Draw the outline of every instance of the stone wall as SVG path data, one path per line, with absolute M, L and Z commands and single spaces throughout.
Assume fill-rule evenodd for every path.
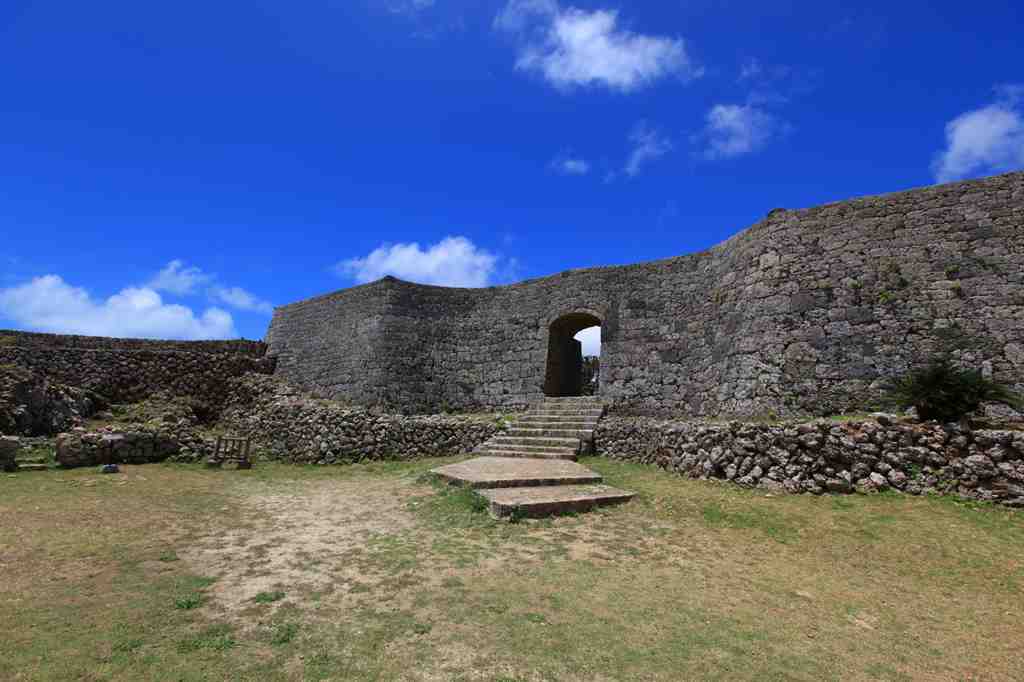
M 161 391 L 177 395 L 195 396 L 211 402 L 222 400 L 227 379 L 249 372 L 271 373 L 275 362 L 265 356 L 266 347 L 260 341 L 157 341 L 40 334 L 0 330 L 0 365 L 12 365 L 28 369 L 54 382 L 96 393 L 109 402 L 134 402 Z
M 332 464 L 374 460 L 404 460 L 432 456 L 465 454 L 503 429 L 494 417 L 485 415 L 463 416 L 448 415 L 408 416 L 381 413 L 361 408 L 352 409 L 304 395 L 272 378 L 253 375 L 232 380 L 229 404 L 222 414 L 221 425 L 236 435 L 252 437 L 262 453 L 275 458 L 300 463 Z
M 601 395 L 617 413 L 691 417 L 834 414 L 861 409 L 878 398 L 880 381 L 940 352 L 950 352 L 962 363 L 1024 390 L 1024 172 L 796 210 L 774 210 L 763 220 L 707 252 L 636 265 L 575 270 L 503 287 L 456 289 L 412 284 L 389 278 L 276 309 L 266 340 L 284 379 L 324 397 L 405 412 L 523 408 L 542 398 L 550 328 L 571 312 L 599 318 L 602 328 Z
M 981 500 L 997 501 L 1012 506 L 1024 507 L 1024 431 L 968 430 L 931 424 L 909 423 L 882 415 L 876 418 L 839 423 L 827 420 L 779 425 L 733 422 L 715 424 L 665 421 L 646 418 L 605 417 L 595 430 L 595 445 L 599 454 L 615 459 L 651 464 L 693 478 L 729 480 L 743 486 L 799 493 L 875 491 L 891 488 L 909 493 L 948 493 Z
M 190 341 L 123 338 L 56 334 L 0 329 L 0 347 L 13 345 L 48 350 L 56 348 L 65 348 L 100 351 L 151 351 L 249 355 L 253 357 L 262 358 L 267 351 L 264 342 L 243 339 Z
M 114 463 L 119 464 L 140 464 L 164 461 L 179 454 L 183 446 L 173 433 L 140 430 L 122 431 L 98 431 L 90 432 L 77 429 L 58 435 L 56 443 L 56 460 L 63 467 L 70 468 Z
M 401 460 L 468 453 L 504 428 L 506 423 L 495 415 L 453 415 L 407 416 L 345 406 L 309 396 L 269 375 L 250 374 L 225 380 L 225 403 L 214 426 L 205 425 L 190 399 L 159 394 L 133 405 L 118 405 L 98 415 L 106 425 L 87 430 L 79 426 L 56 437 L 56 460 L 66 468 L 112 463 L 138 464 L 162 461 L 197 462 L 209 458 L 214 452 L 217 434 L 253 438 L 253 457 L 313 464 L 340 464 L 376 460 Z
M 303 305 L 286 306 L 275 309 L 273 321 L 267 333 L 268 345 L 273 346 L 278 374 L 308 391 L 361 405 L 371 405 L 382 402 L 385 396 L 398 390 L 392 369 L 393 357 L 415 343 L 410 338 L 392 335 L 382 322 L 391 293 L 387 287 L 364 286 L 311 299 Z

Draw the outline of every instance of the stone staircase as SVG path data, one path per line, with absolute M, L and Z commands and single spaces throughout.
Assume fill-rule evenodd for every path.
M 510 429 L 477 447 L 473 452 L 479 456 L 471 460 L 434 469 L 432 473 L 451 484 L 471 487 L 488 500 L 491 512 L 495 517 L 544 516 L 572 511 L 585 511 L 596 506 L 629 501 L 635 494 L 604 485 L 600 475 L 576 462 L 579 455 L 592 452 L 594 428 L 604 412 L 604 405 L 595 397 L 569 397 L 565 398 L 548 398 L 516 420 Z
M 20 457 L 16 460 L 18 471 L 44 471 L 52 468 L 51 464 L 45 458 L 39 457 Z
M 604 405 L 592 397 L 570 397 L 566 398 L 545 398 L 544 402 L 518 418 L 509 430 L 477 447 L 476 453 L 500 457 L 520 457 L 542 459 L 559 459 L 575 461 L 579 455 L 592 451 L 593 431 L 604 412 Z

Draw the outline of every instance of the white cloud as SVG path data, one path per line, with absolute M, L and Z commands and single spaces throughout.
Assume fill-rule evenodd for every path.
M 241 310 L 269 314 L 273 313 L 273 304 L 259 298 L 240 287 L 226 287 L 218 285 L 210 288 L 210 296 L 217 301 Z
M 186 306 L 165 303 L 154 289 L 146 287 L 128 287 L 103 301 L 95 301 L 85 289 L 71 286 L 59 276 L 51 274 L 35 278 L 24 284 L 0 290 L 0 315 L 32 330 L 76 334 L 127 337 L 182 339 L 206 339 L 237 337 L 231 314 L 216 307 L 207 308 L 199 318 Z
M 215 283 L 218 276 L 204 272 L 196 266 L 186 266 L 181 259 L 173 259 L 145 286 L 156 291 L 165 291 L 181 296 L 196 294 L 202 288 L 206 288 L 206 292 L 212 300 L 244 311 L 271 314 L 273 310 L 273 304 L 258 297 L 240 287 L 230 287 Z
M 335 269 L 341 275 L 351 277 L 361 283 L 373 281 L 387 275 L 420 283 L 459 287 L 483 287 L 490 283 L 495 273 L 499 257 L 475 246 L 468 238 L 449 236 L 424 250 L 416 243 L 383 244 L 364 258 L 353 258 L 338 263 Z
M 166 291 L 180 295 L 193 294 L 197 288 L 206 284 L 213 280 L 213 276 L 203 273 L 198 267 L 185 267 L 181 260 L 176 259 L 169 262 L 148 284 L 149 288 L 159 291 Z
M 1024 95 L 1024 85 L 1011 85 L 997 88 L 998 100 L 987 106 L 966 112 L 947 123 L 945 130 L 947 147 L 937 155 L 932 164 L 932 170 L 938 182 L 946 182 L 967 177 L 995 173 L 1024 168 L 1024 115 L 1020 105 Z
M 686 81 L 698 77 L 704 72 L 688 57 L 684 39 L 641 35 L 618 26 L 618 12 L 613 10 L 586 11 L 572 7 L 563 9 L 553 0 L 510 0 L 495 20 L 495 28 L 515 34 L 521 43 L 516 65 L 519 70 L 539 73 L 555 87 L 566 90 L 576 86 L 602 85 L 611 89 L 626 92 L 648 85 L 661 78 L 672 74 Z
M 628 176 L 636 176 L 644 165 L 665 155 L 672 149 L 672 142 L 660 132 L 644 121 L 639 121 L 628 136 L 633 147 L 624 169 Z
M 551 168 L 556 172 L 565 175 L 586 175 L 591 169 L 590 163 L 584 159 L 559 156 L 554 159 L 551 163 Z
M 583 356 L 599 356 L 601 347 L 601 327 L 591 327 L 581 331 L 575 335 L 575 339 L 581 342 Z
M 789 126 L 770 113 L 751 104 L 742 105 L 725 105 L 719 104 L 712 107 L 706 115 L 706 125 L 702 134 L 697 137 L 706 140 L 707 146 L 703 153 L 704 158 L 715 160 L 731 158 L 757 151 L 766 145 L 770 139 L 789 130 Z
M 505 7 L 499 12 L 494 21 L 495 28 L 512 33 L 522 33 L 527 31 L 552 20 L 560 14 L 561 10 L 556 0 L 509 0 Z

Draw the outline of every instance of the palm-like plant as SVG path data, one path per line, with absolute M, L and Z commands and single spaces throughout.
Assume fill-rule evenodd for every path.
M 975 410 L 984 402 L 998 402 L 1020 410 L 1023 404 L 1021 397 L 1004 385 L 983 377 L 980 372 L 955 368 L 946 357 L 938 357 L 924 368 L 910 371 L 903 376 L 891 380 L 886 388 L 887 402 L 901 409 L 914 407 L 920 419 L 947 422 L 956 421 Z

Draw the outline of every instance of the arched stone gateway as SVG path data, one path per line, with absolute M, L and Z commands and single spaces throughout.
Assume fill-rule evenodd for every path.
M 599 320 L 603 337 L 600 400 L 618 413 L 700 417 L 831 414 L 861 410 L 879 395 L 881 381 L 939 352 L 953 352 L 960 360 L 1024 391 L 1024 171 L 798 210 L 773 210 L 765 219 L 705 252 L 634 265 L 580 269 L 503 286 L 473 289 L 426 286 L 389 278 L 276 308 L 266 339 L 279 374 L 299 388 L 342 401 L 409 413 L 521 409 L 576 390 L 569 376 L 578 356 L 571 332 Z
M 582 395 L 582 371 L 583 359 L 581 342 L 575 339 L 576 334 L 586 328 L 601 325 L 601 320 L 595 313 L 588 311 L 578 311 L 562 315 L 549 325 L 547 359 L 544 388 L 544 396 L 553 397 L 576 396 Z

